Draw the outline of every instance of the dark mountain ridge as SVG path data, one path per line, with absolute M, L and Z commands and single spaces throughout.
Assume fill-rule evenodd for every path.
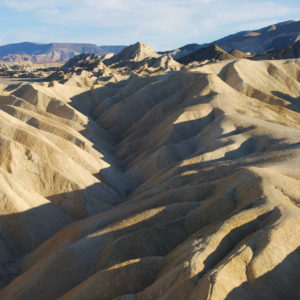
M 233 50 L 238 50 L 247 54 L 249 52 L 254 56 L 263 55 L 271 51 L 276 51 L 284 49 L 296 43 L 300 38 L 300 21 L 285 21 L 255 30 L 248 30 L 239 32 L 214 41 L 210 43 L 200 44 L 195 43 L 186 45 L 172 51 L 157 52 L 160 54 L 170 54 L 173 58 L 178 60 L 202 48 L 206 48 L 210 45 L 217 45 L 225 51 L 229 53 Z M 126 46 L 98 46 L 94 44 L 82 43 L 55 43 L 43 44 L 27 42 L 19 43 L 0 46 L 0 60 L 13 62 L 20 61 L 30 61 L 38 63 L 57 62 L 67 60 L 78 54 L 85 53 L 94 53 L 101 56 L 110 53 L 120 53 Z
M 189 44 L 174 50 L 164 52 L 164 54 L 171 54 L 176 59 L 178 59 L 207 46 L 214 44 L 218 45 L 225 51 L 229 52 L 235 49 L 246 53 L 249 52 L 254 55 L 261 55 L 271 51 L 281 50 L 294 44 L 300 37 L 300 21 L 288 21 L 275 24 L 256 30 L 241 31 L 227 36 L 209 43 L 201 44 Z

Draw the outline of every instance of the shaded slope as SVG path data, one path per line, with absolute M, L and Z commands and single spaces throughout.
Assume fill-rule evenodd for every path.
M 219 47 L 219 46 L 215 45 L 212 45 L 205 47 L 198 50 L 188 55 L 178 59 L 178 62 L 185 64 L 196 61 L 197 62 L 212 61 L 225 60 L 232 59 L 236 58 Z

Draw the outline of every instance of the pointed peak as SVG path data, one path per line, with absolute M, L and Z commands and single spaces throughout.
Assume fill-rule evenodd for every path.
M 148 45 L 141 42 L 137 42 L 137 43 L 131 45 L 125 48 L 119 53 L 115 55 L 110 59 L 105 61 L 108 65 L 123 61 L 141 61 L 147 58 L 153 58 L 161 56 L 153 50 L 153 48 Z
M 138 43 L 133 44 L 133 46 L 143 47 L 144 46 L 148 46 L 146 44 L 140 41 L 136 42 Z
M 233 58 L 235 57 L 228 53 L 216 44 L 211 44 L 211 45 L 201 48 L 200 49 L 185 56 L 179 59 L 178 58 L 178 62 L 185 64 L 187 64 L 194 61 L 202 62 L 207 60 L 209 61 L 222 60 L 231 59 L 235 59 Z
M 147 44 L 144 43 L 139 41 L 140 42 L 138 42 L 127 47 L 127 48 L 131 48 L 136 50 L 140 50 L 147 51 L 147 50 L 156 53 L 152 47 Z
M 216 44 L 212 44 L 206 48 L 216 51 L 224 51 L 225 52 L 221 47 Z M 203 49 L 205 49 L 204 47 Z

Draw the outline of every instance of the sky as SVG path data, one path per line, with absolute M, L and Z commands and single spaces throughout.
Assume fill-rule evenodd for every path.
M 202 43 L 209 42 L 233 33 L 243 30 L 253 30 L 286 20 L 299 20 L 300 0 L 278 0 L 268 1 L 260 0 L 135 0 L 4 0 L 0 0 L 0 45 L 27 41 L 44 43 L 57 42 L 72 42 L 93 43 L 99 45 L 128 45 L 140 41 L 149 44 L 156 50 L 163 50 L 174 49 L 189 43 Z

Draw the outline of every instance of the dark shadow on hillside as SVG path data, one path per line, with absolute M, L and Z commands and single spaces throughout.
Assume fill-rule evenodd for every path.
M 0 215 L 0 251 L 1 255 L 0 260 L 0 289 L 10 281 L 17 275 L 17 264 L 19 259 L 32 251 L 36 248 L 43 242 L 48 239 L 65 226 L 72 222 L 70 218 L 52 204 L 48 203 L 19 213 Z
M 93 112 L 97 107 L 99 105 L 107 98 L 113 97 L 116 94 L 121 91 L 121 89 L 131 81 L 137 82 L 141 84 L 142 82 L 149 83 L 149 81 L 144 78 L 140 78 L 136 76 L 130 76 L 129 78 L 116 82 L 110 82 L 106 83 L 106 85 L 88 90 L 71 98 L 71 103 L 69 104 L 85 115 L 93 119 Z M 155 81 L 155 77 L 154 77 L 152 81 Z M 133 92 L 136 92 L 135 88 Z M 84 100 L 84 106 L 83 102 Z
M 249 222 L 230 231 L 220 242 L 218 246 L 214 252 L 213 252 L 205 259 L 204 264 L 206 266 L 206 270 L 210 269 L 215 266 L 225 258 L 242 240 L 245 240 L 264 226 L 268 222 L 272 219 L 272 223 L 273 223 L 280 218 L 280 212 L 275 209 L 265 213 L 261 215 Z M 249 203 L 247 206 L 243 207 L 243 210 L 249 209 L 255 205 L 253 203 Z M 199 278 L 204 274 L 198 274 L 197 277 Z
M 196 179 L 197 183 L 204 183 L 212 180 L 216 180 L 230 175 L 238 169 L 251 166 L 254 164 L 257 165 L 263 164 L 273 160 L 272 155 L 278 151 L 299 148 L 300 143 L 288 144 L 280 144 L 274 148 L 266 151 L 261 156 L 261 152 L 248 153 L 247 140 L 246 143 L 241 149 L 237 149 L 227 155 L 236 156 L 229 159 L 223 158 L 185 165 L 178 167 L 178 162 L 173 163 L 166 167 L 159 170 L 152 176 L 139 185 L 132 193 L 129 197 L 128 202 L 133 198 L 154 188 L 156 184 L 166 185 L 170 188 L 179 181 L 182 183 L 176 187 L 178 187 L 192 182 Z M 183 178 L 181 174 L 189 171 L 196 171 L 191 174 L 185 174 Z M 241 157 L 240 154 L 245 146 L 247 150 Z M 199 181 L 199 178 L 206 178 L 202 181 Z M 254 142 L 250 140 L 250 145 Z M 159 183 L 158 181 L 154 178 L 159 178 Z M 213 167 L 214 172 L 210 171 Z M 189 159 L 193 157 L 192 154 Z M 173 176 L 172 180 L 169 179 Z
M 199 163 L 187 165 L 179 168 L 178 171 L 182 172 L 190 170 L 200 170 L 205 167 L 215 165 L 214 168 L 223 168 L 222 164 L 224 161 L 224 169 L 227 165 L 226 162 L 231 162 L 232 172 L 236 168 L 245 167 L 249 166 L 253 164 L 253 159 L 255 159 L 255 164 L 260 164 L 268 162 L 269 159 L 268 156 L 263 157 L 262 155 L 260 158 L 259 154 L 264 152 L 269 153 L 290 148 L 299 147 L 300 143 L 296 143 L 291 145 L 287 144 L 280 145 L 276 150 L 266 151 L 255 151 L 255 138 L 250 138 L 250 139 L 241 144 L 239 148 L 235 150 L 227 152 L 224 157 L 217 159 Z M 218 162 L 220 165 L 218 166 Z
M 83 189 L 79 189 L 75 186 L 73 191 L 64 192 L 62 193 L 49 196 L 46 198 L 50 201 L 67 215 L 71 217 L 74 220 L 79 220 L 111 208 L 124 202 L 131 190 L 130 185 L 130 181 L 126 179 L 124 175 L 117 169 L 113 167 L 103 168 L 98 174 L 92 174 L 101 181 L 89 186 L 88 186 Z
M 277 91 L 272 91 L 272 94 L 275 96 L 285 100 L 291 103 L 287 107 L 287 108 L 294 111 L 299 113 L 300 111 L 300 97 L 293 97 L 287 94 Z
M 90 235 L 88 243 L 93 246 L 84 249 L 83 256 L 88 257 L 82 272 L 78 272 L 76 276 L 72 276 L 68 284 L 52 291 L 55 295 L 55 299 L 74 287 L 100 269 L 106 268 L 117 263 L 125 262 L 132 259 L 157 256 L 164 257 L 190 236 L 193 232 L 188 232 L 185 227 L 184 214 L 172 220 L 165 220 L 166 215 L 163 210 L 137 222 L 128 223 L 128 226 L 122 226 L 111 231 Z M 65 241 L 74 244 L 86 236 L 102 229 L 118 220 L 124 220 L 140 211 L 145 211 L 147 208 L 143 202 L 136 202 L 131 204 L 120 206 L 90 219 L 91 223 L 87 220 L 82 221 L 82 226 L 68 227 L 64 229 L 64 234 L 72 241 Z M 245 239 L 268 223 L 276 221 L 276 216 L 271 221 L 269 217 L 272 212 L 267 212 L 258 218 L 230 231 L 223 239 L 215 252 L 212 253 L 204 262 L 206 270 L 209 270 L 225 257 L 240 241 Z M 68 277 L 76 265 L 79 271 L 82 266 L 82 260 L 75 261 L 71 263 L 66 263 L 60 271 L 60 276 Z M 55 264 L 45 263 L 43 273 L 47 273 L 50 278 L 57 272 Z M 49 239 L 43 246 L 45 250 L 55 244 L 54 240 Z M 49 290 L 53 289 L 55 282 L 50 283 L 46 286 L 45 294 L 49 295 Z M 61 249 L 56 255 L 62 258 L 70 253 Z M 30 271 L 33 274 L 41 273 L 38 265 Z M 28 279 L 25 274 L 24 283 L 24 288 L 28 290 Z M 151 247 L 143 246 L 146 240 Z M 43 283 L 45 286 L 45 277 L 41 276 Z M 198 274 L 196 279 L 198 280 L 201 274 Z M 33 285 L 33 289 L 36 289 L 36 285 Z M 245 210 L 251 207 L 244 207 Z M 103 245 L 107 237 L 107 242 Z M 267 282 L 266 286 L 271 286 Z M 152 203 L 151 208 L 155 207 Z M 97 249 L 96 253 L 93 248 Z
M 188 165 L 180 167 L 178 170 L 179 173 L 192 170 L 200 170 L 203 168 L 214 165 L 216 169 L 219 162 L 222 169 L 222 163 L 230 162 L 233 169 L 235 166 L 242 167 L 252 165 L 255 158 L 255 164 L 264 163 L 268 161 L 268 154 L 276 153 L 278 151 L 290 149 L 299 148 L 300 143 L 298 142 L 292 144 L 284 143 L 284 139 L 274 140 L 270 139 L 267 144 L 261 143 L 262 141 L 267 140 L 268 136 L 261 135 L 254 137 L 248 139 L 240 145 L 240 147 L 234 150 L 227 152 L 224 156 L 220 158 L 198 163 Z M 212 151 L 218 149 L 218 145 L 216 143 L 216 148 L 210 149 L 208 150 Z M 261 156 L 260 158 L 260 154 L 266 154 L 266 156 Z M 198 155 L 202 153 L 197 153 Z M 188 158 L 192 158 L 192 156 Z
M 120 204 L 124 201 L 125 195 L 121 196 L 104 182 L 100 182 L 80 190 L 76 190 L 50 196 L 46 198 L 51 202 L 25 211 L 11 214 L 0 215 L 0 289 L 14 279 L 19 272 L 18 267 L 18 263 L 20 259 L 34 250 L 40 245 L 69 224 L 91 217 L 95 215 L 104 213 Z
M 142 131 L 135 130 L 124 139 L 117 152 L 118 157 L 124 161 L 126 166 L 130 167 L 130 163 L 137 158 L 145 160 L 157 151 L 160 152 L 164 148 L 169 150 L 173 160 L 179 161 L 187 157 L 196 151 L 195 147 L 186 147 L 184 155 L 181 153 L 180 148 L 184 144 L 188 145 L 190 140 L 197 137 L 205 128 L 223 113 L 215 108 L 214 110 L 207 114 L 207 115 L 197 119 L 173 124 L 182 112 L 182 110 L 172 114 L 168 121 L 170 130 L 166 132 L 165 140 L 159 140 L 155 143 L 151 142 L 155 140 L 156 132 L 163 132 L 166 128 L 162 128 L 161 123 L 157 124 L 150 124 L 148 127 L 147 133 L 149 137 L 149 141 L 146 145 L 144 139 L 144 132 Z M 160 161 L 160 168 L 166 167 L 170 162 L 163 157 Z M 138 157 L 142 154 L 142 158 Z
M 114 149 L 118 141 L 117 137 L 101 126 L 95 121 L 92 115 L 93 111 L 101 101 L 102 98 L 108 97 L 117 92 L 122 85 L 128 81 L 124 80 L 117 83 L 109 83 L 105 86 L 94 89 L 89 90 L 71 98 L 71 102 L 70 105 L 81 113 L 87 116 L 89 120 L 84 129 L 80 131 L 81 134 L 93 143 L 93 148 L 102 154 L 103 156 L 101 159 L 112 165 L 115 168 L 122 172 L 122 163 L 119 159 L 114 156 Z M 96 177 L 101 178 L 101 174 L 97 174 Z
M 279 219 L 281 215 L 279 209 L 274 209 L 264 213 L 252 220 L 231 230 L 228 234 L 224 236 L 220 242 L 219 241 L 217 248 L 203 261 L 204 267 L 201 272 L 194 276 L 194 280 L 199 280 L 208 272 L 209 272 L 224 260 L 225 258 L 230 256 L 236 247 L 242 243 L 247 244 L 250 248 L 249 240 L 260 230 L 266 226 L 273 224 Z M 245 211 L 252 208 L 256 205 L 250 202 L 241 209 Z M 228 218 L 228 214 L 225 218 L 218 220 L 218 223 L 222 223 L 223 219 L 224 221 Z
M 258 140 L 259 139 L 263 140 L 268 138 L 268 136 L 262 136 L 256 137 L 252 137 L 243 142 L 237 149 L 226 152 L 222 157 L 189 165 L 180 167 L 180 172 L 204 168 L 204 167 L 211 166 L 215 164 L 220 162 L 231 161 L 241 161 L 247 157 L 251 158 L 261 153 L 267 152 L 269 146 L 260 146 Z M 214 148 L 208 150 L 213 151 L 218 150 L 220 145 L 217 142 Z M 194 156 L 196 156 L 207 153 L 207 151 L 202 152 L 204 153 L 198 153 Z M 276 140 L 277 143 L 280 143 L 280 140 Z M 227 145 L 222 144 L 222 147 Z M 189 159 L 193 157 L 192 155 Z
M 291 253 L 279 264 L 272 270 L 263 275 L 255 280 L 253 283 L 247 282 L 236 288 L 226 297 L 226 300 L 254 299 L 261 300 L 293 300 L 300 299 L 300 286 L 299 282 L 300 274 L 300 246 L 296 250 Z
M 47 230 L 48 221 L 59 222 L 53 213 L 53 205 L 47 204 L 21 213 L 4 216 L 0 216 L 1 236 L 6 244 L 10 247 L 7 251 L 12 255 L 6 260 L 0 261 L 0 288 L 6 285 L 17 276 L 21 275 L 24 270 L 23 266 L 21 271 L 19 260 L 40 246 L 46 251 L 52 247 L 59 247 L 51 237 L 55 233 L 60 230 L 67 236 L 66 243 L 74 243 L 89 234 L 100 230 L 106 226 L 119 220 L 124 219 L 148 208 L 146 203 L 133 203 L 116 207 L 111 210 L 107 210 L 89 219 L 91 223 L 86 219 L 78 222 L 76 226 L 65 224 L 59 228 L 51 231 Z M 71 277 L 72 279 L 71 286 L 64 286 L 65 291 L 58 290 L 54 292 L 60 293 L 57 297 L 78 284 L 98 270 L 96 260 L 100 254 L 101 258 L 98 264 L 104 264 L 109 263 L 110 256 L 114 257 L 113 254 L 120 252 L 121 256 L 117 257 L 121 262 L 136 258 L 151 256 L 161 256 L 166 255 L 174 248 L 185 239 L 187 234 L 181 221 L 181 218 L 169 222 L 164 221 L 166 216 L 164 211 L 160 211 L 153 215 L 147 216 L 137 222 L 129 223 L 129 226 L 120 226 L 120 228 L 109 231 L 100 235 L 90 236 L 89 243 L 99 244 L 96 252 L 87 248 L 85 252 L 89 253 L 89 260 L 85 263 L 89 265 L 88 272 L 86 266 L 83 272 Z M 140 238 L 154 239 L 158 246 L 150 248 L 151 253 L 145 248 L 139 245 L 136 239 L 132 239 L 132 244 L 129 239 L 128 248 L 131 252 L 119 247 L 115 241 L 118 241 L 118 237 L 130 235 L 136 231 Z M 59 272 L 69 276 L 75 265 L 82 263 L 79 259 L 71 264 L 67 264 Z M 165 243 L 161 243 L 163 236 L 174 227 L 173 235 L 171 240 Z M 56 267 L 46 263 L 44 266 L 47 273 L 57 272 Z M 107 242 L 108 252 L 103 247 L 103 241 L 107 236 L 113 234 L 114 238 Z M 156 228 L 158 236 L 148 236 L 147 233 L 150 227 Z M 10 224 L 18 224 L 20 228 L 24 224 L 32 224 L 31 228 L 22 227 L 22 231 Z M 27 238 L 31 238 L 31 242 L 25 250 L 24 242 Z M 3 236 L 3 225 L 9 231 Z M 64 252 L 62 248 L 57 255 L 63 255 Z M 49 284 L 46 288 L 53 289 L 53 285 Z M 80 222 L 87 225 L 80 227 Z M 74 240 L 68 240 L 74 235 Z M 1 244 L 0 239 L 0 250 L 2 253 Z M 144 230 L 146 234 L 140 234 Z M 27 278 L 23 284 L 26 285 Z M 30 271 L 34 273 L 36 270 Z M 38 272 L 41 272 L 38 267 Z M 45 241 L 43 245 L 40 244 Z
M 118 220 L 124 220 L 138 212 L 161 206 L 160 202 L 150 202 L 146 200 L 123 204 L 101 212 L 94 217 L 77 222 L 78 227 L 71 225 L 63 229 L 69 222 L 61 222 L 60 226 L 55 227 L 60 219 L 65 220 L 65 216 L 59 213 L 52 204 L 43 205 L 18 214 L 0 216 L 0 232 L 1 236 L 0 245 L 2 240 L 9 246 L 8 251 L 13 254 L 5 261 L 0 263 L 0 280 L 0 284 L 5 285 L 19 275 L 18 260 L 22 257 L 38 247 L 42 242 L 46 241 L 42 246 L 45 250 L 56 245 L 55 240 L 45 241 L 62 228 L 68 238 L 66 242 L 75 243 L 82 238 L 90 234 L 89 242 L 94 245 L 91 250 L 87 247 L 82 255 L 90 259 L 86 259 L 87 268 L 73 276 L 69 286 L 64 286 L 52 293 L 57 293 L 53 299 L 55 299 L 93 274 L 100 268 L 106 268 L 108 264 L 122 262 L 133 259 L 151 256 L 165 256 L 193 233 L 188 231 L 185 226 L 185 212 L 170 221 L 162 210 L 137 222 L 129 222 L 128 226 L 122 226 L 111 231 L 93 235 L 91 234 Z M 270 213 L 266 213 L 255 220 L 229 232 L 224 238 L 217 249 L 205 261 L 205 265 L 209 268 L 213 267 L 234 248 L 236 244 L 263 226 L 268 220 Z M 80 269 L 82 261 L 78 260 L 65 264 L 63 269 L 59 270 L 61 276 L 69 277 L 75 265 Z M 42 265 L 50 278 L 58 271 L 55 264 L 46 264 Z M 78 193 L 85 193 L 92 192 L 95 187 L 91 186 L 80 191 L 72 192 L 65 197 L 70 200 Z M 103 247 L 103 242 L 113 231 L 113 235 Z M 63 257 L 67 253 L 62 249 L 56 255 Z M 46 289 L 52 290 L 55 282 L 47 285 Z M 143 247 L 145 240 L 153 247 Z M 24 277 L 24 286 L 28 285 L 28 278 Z M 40 272 L 38 264 L 33 273 Z M 248 206 L 242 209 L 251 208 L 251 203 Z M 270 285 L 267 281 L 265 284 L 268 288 Z M 26 224 L 31 224 L 27 229 Z M 194 228 L 195 232 L 200 228 Z M 98 194 L 99 200 L 102 195 Z
M 81 94 L 74 96 L 70 104 L 76 109 L 87 116 L 94 120 L 94 121 L 105 112 L 109 110 L 120 101 L 119 97 L 125 99 L 138 93 L 146 87 L 151 86 L 152 91 L 156 96 L 157 92 L 155 84 L 159 90 L 159 86 L 163 86 L 163 79 L 177 72 L 171 71 L 164 74 L 156 75 L 149 77 L 138 77 L 137 75 L 133 75 L 126 79 L 116 82 L 109 82 L 104 87 L 94 88 Z M 156 105 L 167 99 L 170 95 L 154 98 L 159 98 L 158 100 L 152 101 L 151 106 L 153 107 L 148 107 L 149 111 Z M 100 112 L 99 111 L 99 106 L 102 106 Z M 176 89 L 174 93 L 179 92 Z M 174 81 L 174 77 L 170 80 Z M 126 86 L 126 90 L 122 88 Z M 205 78 L 204 73 L 202 78 Z M 118 142 L 120 140 L 116 137 Z
M 240 128 L 226 134 L 222 134 L 221 128 L 215 129 L 218 137 L 213 143 L 206 144 L 201 132 L 205 130 L 206 126 L 210 126 L 215 118 L 210 113 L 207 117 L 197 120 L 180 123 L 174 125 L 174 132 L 181 132 L 185 128 L 189 128 L 188 132 L 192 135 L 184 138 L 182 135 L 178 144 L 168 141 L 162 145 L 151 150 L 151 154 L 155 149 L 158 153 L 162 152 L 162 156 L 154 172 L 142 182 L 140 182 L 140 186 L 136 186 L 137 190 L 133 191 L 134 196 L 140 189 L 141 187 L 145 188 L 144 183 L 152 179 L 156 176 L 160 177 L 160 174 L 165 172 L 168 173 L 168 169 L 176 168 L 176 172 L 179 174 L 190 171 L 202 172 L 204 168 L 214 166 L 216 169 L 218 164 L 231 164 L 233 169 L 235 169 L 234 165 L 241 167 L 253 164 L 252 159 L 258 159 L 257 163 L 265 161 L 262 154 L 272 151 L 277 144 L 277 150 L 287 147 L 297 147 L 297 143 L 293 145 L 281 144 L 284 140 L 273 140 L 268 136 L 262 135 L 249 138 L 242 143 L 235 149 L 226 151 L 222 157 L 209 159 L 195 163 L 184 165 L 178 167 L 177 164 L 185 160 L 191 160 L 207 153 L 212 153 L 219 150 L 222 151 L 223 148 L 234 144 L 234 141 L 221 139 L 225 138 L 229 138 L 239 134 L 245 133 L 253 129 L 253 127 Z M 163 150 L 167 149 L 169 155 L 171 159 L 165 158 Z M 184 154 L 181 150 L 184 146 Z M 183 145 L 188 143 L 189 147 Z M 200 142 L 202 137 L 204 142 Z M 190 175 L 185 175 L 186 178 Z
M 172 71 L 166 74 L 154 76 L 150 78 L 146 78 L 134 76 L 122 81 L 114 83 L 108 83 L 103 87 L 95 88 L 73 97 L 70 105 L 82 113 L 89 117 L 90 120 L 85 129 L 79 133 L 82 134 L 94 143 L 94 148 L 104 154 L 104 160 L 120 168 L 124 172 L 128 163 L 133 157 L 135 153 L 126 153 L 129 159 L 125 159 L 123 155 L 119 156 L 116 152 L 121 142 L 133 134 L 135 136 L 141 133 L 136 131 L 132 132 L 131 129 L 136 124 L 156 106 L 160 105 L 170 96 L 153 101 L 152 107 L 138 117 L 134 124 L 124 129 L 122 136 L 118 136 L 118 134 L 114 133 L 108 128 L 101 126 L 97 120 L 99 118 L 97 110 L 101 105 L 100 119 L 102 114 L 114 107 L 118 102 L 114 97 L 121 93 L 123 97 L 127 98 L 137 93 L 147 85 L 161 84 L 162 77 L 167 76 L 173 73 Z M 215 94 L 213 91 L 210 95 L 189 99 L 186 103 L 181 99 L 179 104 L 179 108 L 177 113 L 170 111 L 168 115 L 172 112 L 174 120 L 182 113 L 185 108 L 202 103 L 208 103 Z M 196 127 L 192 124 L 203 124 L 208 122 L 215 112 L 207 116 L 190 122 L 190 127 Z M 186 125 L 175 125 L 174 134 L 181 133 L 180 127 Z M 147 129 L 149 133 L 157 124 L 157 122 L 152 122 Z M 195 130 L 187 134 L 191 137 L 196 134 Z M 129 85 L 125 92 L 121 87 Z M 132 147 L 128 144 L 128 150 Z M 205 79 L 205 74 L 202 78 Z M 178 91 L 173 92 L 178 94 Z
M 125 80 L 123 82 L 113 83 L 109 83 L 106 87 L 95 89 L 73 97 L 71 105 L 78 110 L 82 112 L 95 122 L 98 116 L 94 114 L 94 110 L 97 110 L 98 105 L 105 105 L 101 109 L 101 113 L 108 111 L 119 102 L 114 102 L 114 96 L 120 92 L 123 92 L 121 87 L 129 81 Z M 153 105 L 137 119 L 134 124 L 123 130 L 122 137 L 114 135 L 115 145 L 116 146 L 125 139 L 133 135 L 141 135 L 138 131 L 133 132 L 132 129 L 137 123 L 155 107 L 161 104 L 170 97 L 164 97 L 151 104 Z M 178 104 L 179 108 L 177 113 L 174 111 L 168 111 L 167 118 L 171 113 L 174 120 L 182 113 L 185 108 L 202 103 L 208 103 L 215 94 L 216 93 L 212 93 L 207 96 L 201 96 L 191 99 L 185 103 L 181 98 L 181 103 Z M 121 97 L 130 97 L 131 93 L 134 94 L 139 92 L 139 90 L 145 87 L 145 85 L 151 84 L 152 85 L 158 83 L 162 76 L 161 75 L 151 78 L 151 83 L 148 79 L 142 78 L 135 78 L 135 85 L 137 82 L 138 88 L 131 91 L 131 89 L 126 95 Z M 147 129 L 149 133 L 157 124 L 157 122 L 152 122 Z M 80 108 L 82 100 L 86 102 L 85 112 Z M 110 128 L 106 128 L 100 127 L 107 132 Z M 200 119 L 193 123 L 201 122 Z M 106 91 L 110 89 L 110 93 Z M 110 103 L 103 103 L 108 102 Z
M 225 134 L 220 135 L 219 138 L 219 139 L 231 137 L 236 135 L 246 133 L 256 128 L 256 126 L 252 125 L 247 127 L 242 128 L 238 128 L 233 131 L 229 132 Z

